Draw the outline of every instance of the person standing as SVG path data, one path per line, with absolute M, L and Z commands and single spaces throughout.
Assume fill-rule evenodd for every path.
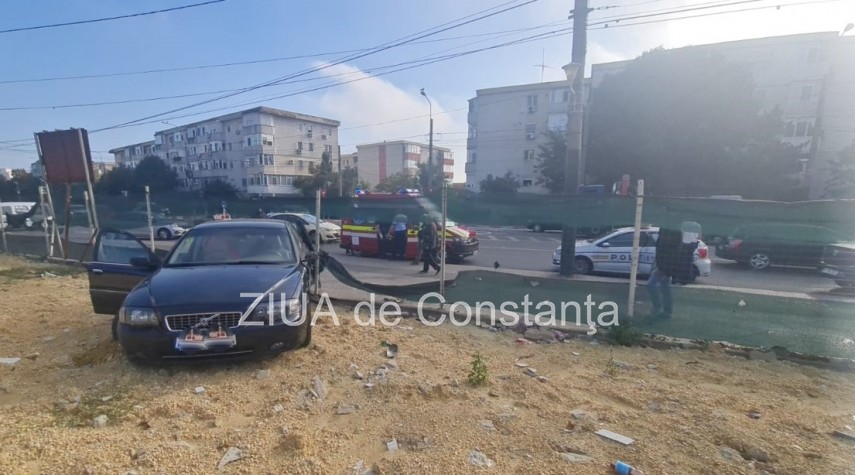
M 388 238 L 390 231 L 390 227 L 389 223 L 383 223 L 379 222 L 375 224 L 375 231 L 378 243 L 378 255 L 382 258 L 388 258 L 390 253 L 389 244 L 390 240 Z
M 393 259 L 398 260 L 403 260 L 406 253 L 407 237 L 407 232 L 408 228 L 407 223 L 408 217 L 402 213 L 400 213 L 395 215 L 393 222 L 393 228 L 394 236 L 392 246 L 393 244 Z
M 435 247 L 437 231 L 435 223 L 431 222 L 423 224 L 419 232 L 419 249 L 423 266 L 421 273 L 427 273 L 429 267 L 432 267 L 437 274 L 440 270 L 440 267 L 436 260 Z
M 673 311 L 673 304 L 671 290 L 672 279 L 681 273 L 681 259 L 682 233 L 679 231 L 661 228 L 658 234 L 655 259 L 653 267 L 647 283 L 647 289 L 651 299 L 653 307 L 652 318 L 670 318 Z

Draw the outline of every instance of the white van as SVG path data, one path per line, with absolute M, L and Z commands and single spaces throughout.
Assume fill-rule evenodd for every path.
M 39 225 L 43 227 L 47 225 L 42 210 L 36 209 L 32 215 L 27 217 L 22 220 L 14 218 L 18 215 L 25 215 L 38 205 L 34 202 L 2 202 L 0 205 L 0 222 L 4 228 L 8 227 L 22 229 L 32 229 Z M 12 218 L 7 218 L 8 214 Z

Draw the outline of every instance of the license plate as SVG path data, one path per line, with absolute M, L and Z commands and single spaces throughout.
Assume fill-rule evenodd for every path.
M 835 276 L 839 275 L 840 272 L 838 270 L 829 268 L 822 268 L 821 273 L 828 275 Z
M 176 338 L 175 345 L 176 350 L 191 353 L 201 351 L 212 351 L 225 350 L 236 346 L 236 338 L 232 333 L 227 330 L 215 330 L 199 329 L 186 331 Z

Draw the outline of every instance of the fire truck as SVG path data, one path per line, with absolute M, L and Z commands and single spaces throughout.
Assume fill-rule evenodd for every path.
M 441 215 L 436 212 L 434 205 L 416 190 L 401 190 L 395 193 L 361 193 L 353 198 L 349 210 L 342 219 L 340 246 L 349 254 L 374 257 L 381 257 L 380 230 L 388 231 L 396 216 L 403 215 L 407 217 L 407 238 L 405 260 L 415 260 L 419 259 L 418 232 L 420 225 L 431 219 L 441 222 Z M 447 220 L 446 227 L 446 259 L 453 262 L 476 255 L 479 249 L 479 243 L 476 233 Z M 389 239 L 388 246 L 392 245 Z

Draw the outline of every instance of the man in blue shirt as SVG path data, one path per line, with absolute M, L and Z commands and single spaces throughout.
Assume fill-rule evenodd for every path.
M 403 260 L 406 253 L 407 237 L 407 216 L 400 212 L 394 216 L 392 228 L 394 238 L 393 239 L 391 257 L 396 260 Z

